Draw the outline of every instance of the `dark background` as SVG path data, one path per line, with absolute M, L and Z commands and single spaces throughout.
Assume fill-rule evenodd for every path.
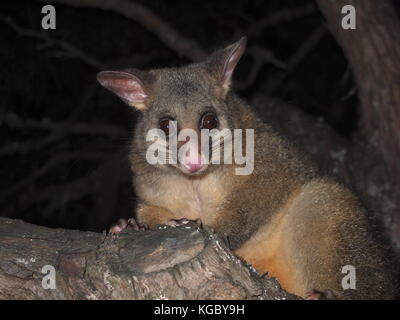
M 96 73 L 100 70 L 124 67 L 148 68 L 180 65 L 191 62 L 165 46 L 158 37 L 137 23 L 110 11 L 88 8 L 77 8 L 56 4 L 57 16 L 57 30 L 41 30 L 41 8 L 45 3 L 30 1 L 3 1 L 0 5 L 1 66 L 0 71 L 0 215 L 47 226 L 101 231 L 121 217 L 129 217 L 133 215 L 134 197 L 127 155 L 136 116 L 135 112 L 101 87 L 96 80 Z M 195 40 L 204 50 L 211 51 L 236 41 L 243 35 L 248 35 L 248 50 L 238 67 L 235 77 L 238 94 L 248 99 L 260 92 L 298 106 L 316 118 L 322 117 L 344 138 L 349 139 L 356 134 L 358 124 L 356 89 L 348 64 L 340 48 L 326 28 L 323 17 L 312 0 L 203 1 L 137 1 L 150 9 L 186 37 Z M 269 58 L 262 62 L 253 77 L 249 77 L 262 52 Z

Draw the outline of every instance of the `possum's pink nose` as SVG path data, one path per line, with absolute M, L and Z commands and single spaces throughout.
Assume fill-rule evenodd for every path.
M 197 172 L 198 171 L 203 167 L 205 162 L 203 157 L 200 155 L 198 154 L 193 157 L 189 157 L 185 159 L 184 165 L 187 170 L 193 173 Z

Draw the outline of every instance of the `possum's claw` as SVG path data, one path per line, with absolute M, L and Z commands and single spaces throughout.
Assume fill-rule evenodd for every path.
M 187 218 L 184 218 L 180 219 L 174 219 L 167 222 L 167 225 L 172 227 L 176 227 L 185 225 L 191 222 L 195 222 L 200 229 L 202 227 L 202 223 L 200 219 L 193 220 L 185 219 Z
M 130 218 L 129 220 L 128 218 L 128 227 L 131 228 L 132 228 L 137 231 L 145 231 L 150 228 L 149 227 L 146 223 L 138 223 L 134 218 Z
M 125 219 L 119 219 L 116 224 L 113 225 L 109 230 L 109 234 L 113 235 L 112 236 L 116 235 L 120 233 L 127 228 L 128 224 L 128 221 Z
M 144 231 L 148 229 L 149 228 L 147 224 L 141 224 L 137 222 L 134 218 L 131 218 L 127 220 L 122 218 L 118 220 L 116 224 L 112 226 L 109 230 L 109 235 L 110 233 L 113 237 L 114 236 L 120 233 L 124 230 L 128 228 L 131 228 L 137 231 Z

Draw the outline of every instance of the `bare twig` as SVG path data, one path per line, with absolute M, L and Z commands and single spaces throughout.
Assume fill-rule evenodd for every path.
M 53 133 L 40 140 L 36 139 L 31 139 L 21 142 L 12 141 L 14 142 L 8 142 L 4 147 L 0 148 L 0 156 L 3 156 L 19 154 L 28 154 L 26 153 L 37 151 L 44 148 L 57 141 L 63 136 L 57 133 L 59 132 L 53 132 Z
M 286 8 L 273 13 L 270 15 L 262 19 L 257 21 L 253 24 L 250 27 L 247 31 L 248 36 L 257 36 L 261 34 L 264 30 L 266 28 L 280 24 L 286 22 L 290 22 L 294 20 L 317 12 L 314 2 L 310 2 L 305 5 L 293 8 Z
M 22 154 L 38 150 L 47 146 L 50 144 L 63 138 L 68 134 L 79 135 L 93 135 L 116 136 L 121 136 L 126 132 L 118 126 L 94 124 L 63 122 L 55 122 L 49 119 L 36 120 L 32 119 L 23 119 L 14 113 L 6 113 L 0 120 L 0 126 L 6 126 L 11 128 L 24 129 L 33 129 L 51 131 L 51 133 L 42 139 L 29 140 L 22 142 L 15 142 L 9 143 L 0 149 L 0 155 L 8 155 L 17 153 Z
M 292 69 L 299 65 L 315 48 L 323 37 L 327 34 L 327 30 L 325 26 L 321 25 L 321 26 L 317 27 L 306 40 L 291 57 L 288 64 L 288 69 Z
M 107 224 L 107 220 L 114 216 L 118 217 L 113 210 L 119 205 L 116 191 L 123 181 L 129 181 L 130 176 L 126 174 L 129 172 L 128 163 L 123 155 L 119 154 L 118 155 L 102 162 L 96 169 L 76 179 L 61 182 L 58 184 L 52 184 L 48 186 L 28 189 L 18 195 L 18 210 L 23 211 L 28 209 L 33 205 L 41 205 L 43 216 L 50 216 L 57 208 L 62 210 L 74 204 L 79 205 L 78 200 L 90 196 L 93 202 L 94 206 L 93 210 L 96 214 L 87 217 L 88 225 L 95 226 L 103 226 Z
M 53 46 L 58 47 L 63 50 L 66 55 L 80 59 L 88 65 L 96 69 L 100 70 L 105 68 L 105 65 L 100 62 L 83 51 L 75 46 L 65 41 L 51 38 L 46 32 L 42 32 L 22 27 L 16 23 L 9 17 L 0 17 L 0 20 L 7 24 L 16 32 L 21 36 L 27 36 L 25 37 L 35 38 L 44 41 L 45 46 Z
M 254 61 L 252 67 L 248 76 L 246 80 L 242 81 L 238 81 L 235 86 L 237 89 L 242 90 L 246 89 L 252 85 L 255 81 L 262 67 L 267 63 L 273 64 L 276 68 L 286 69 L 286 64 L 277 58 L 275 56 L 273 52 L 262 47 L 258 46 L 254 46 L 247 49 L 247 53 L 253 57 Z
M 120 127 L 111 125 L 92 124 L 84 123 L 55 122 L 49 119 L 45 118 L 41 120 L 28 119 L 24 119 L 20 118 L 17 114 L 13 113 L 6 113 L 0 121 L 0 125 L 6 125 L 12 128 L 37 129 L 56 131 L 64 131 L 72 134 L 107 135 L 120 135 L 124 133 L 124 132 Z
M 126 0 L 116 0 L 114 1 L 100 0 L 41 0 L 44 2 L 53 4 L 58 3 L 76 7 L 88 7 L 101 9 L 115 12 L 129 19 L 134 20 L 159 37 L 159 38 L 167 47 L 181 55 L 191 60 L 198 61 L 203 59 L 206 55 L 206 51 L 199 46 L 196 42 L 182 35 L 160 17 L 149 9 L 135 2 Z
M 290 72 L 293 72 L 296 67 L 312 52 L 321 40 L 327 33 L 325 26 L 321 25 L 313 31 L 309 37 L 306 40 L 290 58 L 287 64 L 287 72 L 284 73 L 276 77 L 274 81 L 269 86 L 267 90 L 269 94 L 276 90 L 283 83 Z
M 33 183 L 38 179 L 45 175 L 50 171 L 67 162 L 72 160 L 79 159 L 100 159 L 105 157 L 104 153 L 86 152 L 70 152 L 72 153 L 58 155 L 53 157 L 41 167 L 33 172 L 32 174 L 24 179 L 19 181 L 5 190 L 0 197 L 0 203 L 1 203 L 27 186 Z

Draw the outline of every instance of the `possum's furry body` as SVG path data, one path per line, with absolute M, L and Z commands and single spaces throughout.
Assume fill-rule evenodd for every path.
M 235 96 L 230 89 L 231 75 L 244 50 L 245 40 L 241 41 L 216 52 L 205 61 L 179 68 L 152 70 L 147 72 L 134 70 L 123 72 L 103 72 L 99 74 L 99 81 L 129 104 L 140 110 L 142 114 L 136 129 L 130 156 L 134 186 L 140 201 L 136 214 L 137 221 L 152 226 L 184 218 L 192 220 L 200 219 L 204 225 L 210 226 L 223 236 L 227 237 L 235 253 L 250 263 L 259 271 L 277 277 L 284 289 L 305 298 L 313 290 L 322 293 L 316 296 L 321 298 L 328 289 L 337 298 L 392 298 L 394 293 L 394 283 L 381 247 L 373 238 L 365 211 L 351 191 L 333 180 L 319 175 L 314 165 L 259 118 L 244 101 Z M 219 128 L 240 129 L 254 128 L 255 136 L 254 173 L 247 175 L 235 175 L 236 164 L 210 165 L 199 174 L 192 175 L 179 169 L 179 165 L 151 165 L 146 161 L 145 154 L 149 143 L 145 141 L 146 131 L 159 125 L 159 120 L 166 115 L 176 120 L 181 128 L 192 128 L 198 131 L 199 117 L 210 109 L 218 119 Z M 354 266 L 356 273 L 356 289 L 344 290 L 342 286 L 342 268 L 347 265 Z

